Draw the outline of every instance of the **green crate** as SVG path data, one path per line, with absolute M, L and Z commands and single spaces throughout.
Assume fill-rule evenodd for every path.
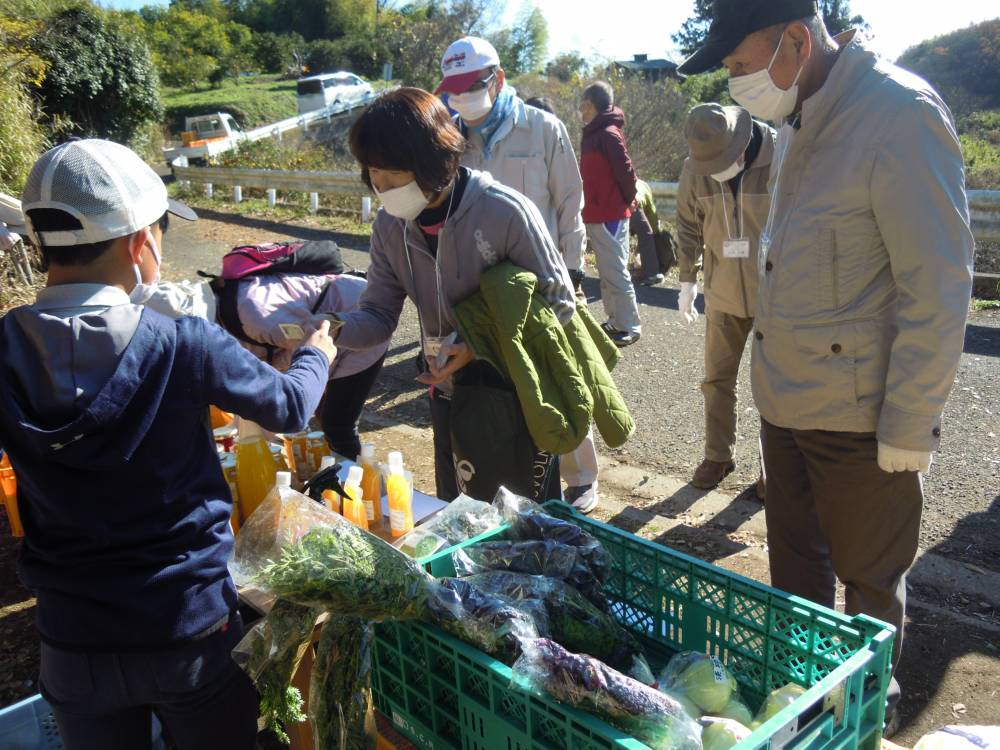
M 734 750 L 811 750 L 878 749 L 883 725 L 894 628 L 864 615 L 850 617 L 777 590 L 586 517 L 555 500 L 545 506 L 549 513 L 579 525 L 601 541 L 614 561 L 605 590 L 616 618 L 639 636 L 654 666 L 662 665 L 677 651 L 693 650 L 718 656 L 739 680 L 742 697 L 755 710 L 771 690 L 793 682 L 807 688 L 806 694 L 758 729 Z M 383 623 L 375 628 L 373 689 L 375 704 L 411 742 L 426 750 L 541 750 L 549 748 L 596 750 L 647 747 L 592 716 L 511 686 L 511 670 L 499 661 L 427 624 Z M 436 576 L 453 575 L 450 549 L 422 562 Z M 499 529 L 460 546 L 503 532 Z

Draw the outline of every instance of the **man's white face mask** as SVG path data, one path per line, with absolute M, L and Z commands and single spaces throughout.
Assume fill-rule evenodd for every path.
M 778 122 L 789 115 L 794 111 L 798 96 L 798 81 L 804 67 L 804 60 L 789 89 L 783 90 L 774 83 L 770 73 L 781 47 L 784 37 L 783 33 L 767 68 L 752 74 L 729 78 L 729 93 L 735 101 L 749 111 L 752 116 L 774 122 Z
M 494 103 L 490 95 L 489 86 L 481 89 L 460 94 L 451 94 L 448 98 L 448 106 L 460 115 L 462 120 L 466 122 L 480 120 L 490 113 Z
M 727 182 L 739 174 L 744 169 L 744 157 L 741 156 L 738 161 L 722 172 L 710 175 L 714 179 L 721 183 Z
M 409 220 L 416 219 L 426 207 L 430 201 L 414 180 L 405 185 L 382 192 L 375 190 L 378 197 L 387 213 L 398 218 Z
M 148 236 L 148 242 L 157 268 L 155 278 L 150 284 L 146 284 L 143 280 L 139 264 L 132 265 L 137 283 L 130 293 L 130 300 L 135 304 L 143 304 L 148 297 L 150 292 L 161 281 L 161 257 L 157 243 L 151 231 Z

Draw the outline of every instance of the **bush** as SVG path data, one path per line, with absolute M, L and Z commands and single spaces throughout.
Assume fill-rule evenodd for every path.
M 301 35 L 294 33 L 280 35 L 270 32 L 266 32 L 253 35 L 253 58 L 256 65 L 263 73 L 283 73 L 295 63 L 295 53 L 301 54 L 305 47 L 305 42 Z
M 31 167 L 46 145 L 45 135 L 38 122 L 40 114 L 27 90 L 27 85 L 40 82 L 44 74 L 44 62 L 28 51 L 29 40 L 38 28 L 37 24 L 0 19 L 0 91 L 0 187 L 0 191 L 15 195 L 19 194 Z

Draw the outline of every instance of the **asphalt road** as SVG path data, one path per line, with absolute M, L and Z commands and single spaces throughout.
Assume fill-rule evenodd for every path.
M 926 497 L 920 547 L 1000 572 L 1000 547 L 995 543 L 1000 530 L 1000 315 L 995 312 L 977 312 L 971 316 L 956 385 L 946 407 L 942 445 L 925 485 Z M 687 480 L 703 456 L 703 410 L 699 384 L 702 373 L 704 318 L 689 326 L 677 312 L 677 288 L 666 285 L 638 290 L 644 329 L 641 341 L 627 350 L 614 375 L 638 423 L 634 438 L 622 449 L 612 451 L 602 447 L 602 453 L 624 464 Z M 201 210 L 203 221 L 189 225 L 177 221 L 167 237 L 164 274 L 171 279 L 193 278 L 196 269 L 215 270 L 224 251 L 238 244 L 288 237 L 336 239 L 345 250 L 346 260 L 360 269 L 368 266 L 367 238 L 340 234 L 304 223 L 284 224 L 227 213 L 233 207 L 219 203 L 219 211 Z M 411 364 L 418 337 L 416 319 L 408 303 L 377 391 L 380 398 L 411 400 L 413 421 L 425 425 Z M 736 471 L 721 489 L 736 495 L 755 481 L 758 473 L 757 438 L 759 419 L 750 399 L 748 355 L 744 360 L 740 381 L 741 419 Z M 600 321 L 604 319 L 596 277 L 585 282 L 592 310 Z

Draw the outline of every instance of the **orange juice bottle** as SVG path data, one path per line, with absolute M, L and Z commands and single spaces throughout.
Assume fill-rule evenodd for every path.
M 5 452 L 0 462 L 0 497 L 5 507 L 12 536 L 17 537 L 24 537 L 24 531 L 21 523 L 17 501 L 17 483 L 15 474 L 9 459 L 9 455 Z
M 378 525 L 382 523 L 381 494 L 381 476 L 375 464 L 375 446 L 371 444 L 364 444 L 359 459 L 363 472 L 363 476 L 361 481 L 362 497 L 364 503 L 369 524 Z
M 405 474 L 402 454 L 398 452 L 389 452 L 388 457 L 388 476 L 386 480 L 386 487 L 390 517 L 391 532 L 393 537 L 401 537 L 414 529 L 412 507 L 412 488 Z
M 336 513 L 340 514 L 342 511 L 342 506 L 341 497 L 334 491 L 330 489 L 322 491 L 321 495 L 324 503 L 329 509 Z
M 241 420 L 236 448 L 236 476 L 241 518 L 245 523 L 261 503 L 275 484 L 278 468 L 260 427 L 254 423 L 246 420 Z
M 349 470 L 347 480 L 344 485 L 345 493 L 342 500 L 342 515 L 347 520 L 367 531 L 368 527 L 367 515 L 363 504 L 360 484 L 363 473 L 362 467 L 354 465 Z

